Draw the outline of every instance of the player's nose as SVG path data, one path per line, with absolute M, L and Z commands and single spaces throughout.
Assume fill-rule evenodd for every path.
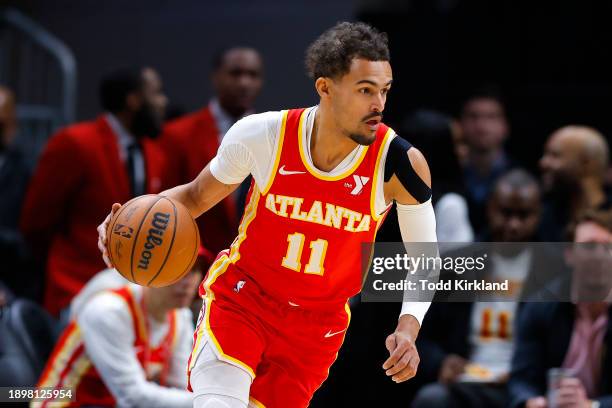
M 385 104 L 385 100 L 383 96 L 379 94 L 378 95 L 374 97 L 371 107 L 371 111 L 376 112 L 382 112 L 384 109 Z

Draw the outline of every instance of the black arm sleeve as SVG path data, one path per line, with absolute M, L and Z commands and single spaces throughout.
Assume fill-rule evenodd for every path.
M 397 135 L 391 142 L 386 159 L 384 173 L 384 181 L 388 182 L 394 174 L 395 174 L 403 186 L 420 204 L 430 199 L 432 194 L 431 189 L 418 175 L 412 166 L 407 154 L 408 150 L 412 148 L 412 144 Z

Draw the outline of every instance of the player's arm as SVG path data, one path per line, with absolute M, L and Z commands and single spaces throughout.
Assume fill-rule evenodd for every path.
M 390 144 L 385 163 L 385 182 L 384 189 L 386 201 L 396 201 L 399 228 L 404 242 L 437 242 L 435 217 L 431 200 L 431 177 L 428 165 L 423 155 L 402 138 L 396 136 Z M 391 355 L 383 365 L 387 375 L 397 382 L 402 382 L 414 376 L 419 362 L 419 357 L 415 346 L 415 342 L 424 316 L 430 304 L 429 302 L 403 302 L 402 308 L 397 327 L 392 335 L 387 337 L 386 346 Z
M 211 171 L 211 162 L 204 168 L 196 178 L 189 183 L 166 190 L 159 194 L 165 196 L 175 199 L 187 207 L 193 217 L 196 218 L 213 207 L 236 189 L 240 184 L 240 182 L 233 184 L 226 184 L 218 180 Z M 212 160 L 221 160 L 217 158 Z

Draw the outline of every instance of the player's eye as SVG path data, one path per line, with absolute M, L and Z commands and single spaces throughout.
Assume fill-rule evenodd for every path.
M 360 93 L 365 94 L 369 94 L 371 93 L 369 88 L 361 88 L 359 91 Z
M 389 91 L 389 89 L 387 88 L 385 88 L 381 90 L 381 94 L 383 95 L 387 95 Z

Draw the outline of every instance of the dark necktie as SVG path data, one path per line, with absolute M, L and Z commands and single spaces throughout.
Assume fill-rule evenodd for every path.
M 130 185 L 130 190 L 133 197 L 143 195 L 144 193 L 144 179 L 141 174 L 142 170 L 142 156 L 140 148 L 137 143 L 133 143 L 127 146 L 127 166 Z

